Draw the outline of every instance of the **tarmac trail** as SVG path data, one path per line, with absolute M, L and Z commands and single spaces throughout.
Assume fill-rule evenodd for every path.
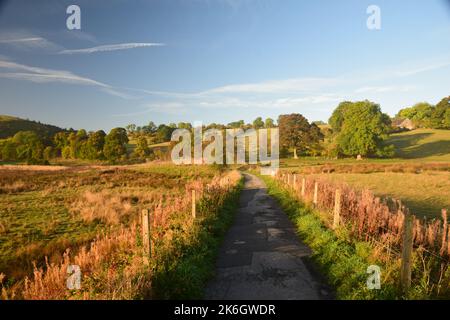
M 208 284 L 205 295 L 206 299 L 230 300 L 269 299 L 291 300 L 310 299 L 330 299 L 327 292 L 316 277 L 309 271 L 302 258 L 310 255 L 310 249 L 300 241 L 295 231 L 295 227 L 273 197 L 267 194 L 266 188 L 262 180 L 253 175 L 245 174 L 245 185 L 240 198 L 239 208 L 233 225 L 228 232 L 221 247 L 219 254 L 215 279 Z

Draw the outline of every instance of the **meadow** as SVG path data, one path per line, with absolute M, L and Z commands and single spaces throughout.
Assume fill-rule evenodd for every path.
M 190 234 L 185 228 L 198 232 L 191 236 L 194 240 L 201 231 L 191 227 L 188 212 L 190 198 L 186 196 L 191 189 L 203 189 L 207 184 L 217 185 L 218 178 L 229 173 L 219 167 L 207 166 L 178 166 L 154 163 L 150 165 L 120 166 L 34 167 L 6 166 L 0 169 L 0 272 L 0 282 L 4 287 L 3 298 L 23 297 L 32 299 L 65 298 L 66 290 L 51 274 L 65 272 L 62 267 L 75 259 L 87 269 L 95 270 L 98 266 L 89 265 L 87 256 L 101 250 L 101 258 L 97 257 L 99 264 L 118 262 L 124 268 L 142 258 L 139 250 L 140 242 L 139 238 L 140 212 L 145 209 L 160 213 L 160 233 L 175 235 L 179 232 Z M 75 298 L 134 298 L 150 288 L 147 282 L 141 280 L 141 286 L 118 293 L 121 289 L 110 283 L 110 290 L 97 287 L 98 283 L 92 279 L 92 286 L 87 285 L 88 292 L 81 293 Z M 231 189 L 216 188 L 213 195 L 205 194 L 205 198 L 228 194 Z M 48 292 L 36 284 L 48 281 L 46 287 L 60 289 Z M 160 252 L 162 257 L 172 250 L 166 242 Z M 232 182 L 235 186 L 239 179 L 235 175 Z M 215 199 L 217 203 L 216 210 L 220 209 L 220 199 Z M 204 214 L 213 212 L 212 208 L 206 208 Z M 173 228 L 172 233 L 162 231 Z M 201 198 L 198 206 L 205 200 Z M 182 245 L 185 239 L 180 237 Z M 111 275 L 107 279 L 115 278 Z
M 391 135 L 388 141 L 396 146 L 396 157 L 392 159 L 364 159 L 360 161 L 348 158 L 344 159 L 307 158 L 297 159 L 282 159 L 281 164 L 282 171 L 294 172 L 327 179 L 335 183 L 345 183 L 357 189 L 370 189 L 376 196 L 393 198 L 402 200 L 412 213 L 419 217 L 440 218 L 442 208 L 450 208 L 450 130 L 419 129 Z

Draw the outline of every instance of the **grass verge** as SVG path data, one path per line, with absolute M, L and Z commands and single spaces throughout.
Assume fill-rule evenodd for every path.
M 226 196 L 221 207 L 215 207 L 216 213 L 209 215 L 204 219 L 200 219 L 198 223 L 195 227 L 197 229 L 191 242 L 173 240 L 173 249 L 162 256 L 155 263 L 153 267 L 152 294 L 152 299 L 202 299 L 206 283 L 213 276 L 219 247 L 226 232 L 233 222 L 238 203 L 238 199 L 243 185 L 243 179 L 241 179 L 237 186 L 230 192 Z M 214 206 L 214 204 L 200 203 L 200 208 L 203 206 Z

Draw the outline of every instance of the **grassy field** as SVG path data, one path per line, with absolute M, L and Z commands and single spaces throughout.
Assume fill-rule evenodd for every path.
M 392 197 L 400 200 L 409 208 L 411 212 L 419 217 L 425 217 L 429 218 L 440 217 L 442 208 L 450 208 L 450 172 L 425 172 L 420 174 L 387 172 L 388 173 L 375 173 L 359 174 L 345 173 L 313 174 L 309 176 L 316 178 L 326 178 L 338 184 L 344 182 L 358 189 L 370 189 L 375 195 L 383 197 Z
M 111 233 L 123 226 L 128 227 L 139 218 L 140 209 L 153 207 L 158 201 L 184 195 L 189 182 L 206 183 L 219 173 L 219 169 L 211 167 L 178 167 L 168 164 L 159 165 L 143 165 L 123 167 L 79 167 L 71 168 L 39 167 L 31 171 L 29 166 L 22 169 L 12 168 L 0 168 L 0 272 L 6 274 L 9 281 L 13 282 L 32 272 L 34 260 L 42 266 L 44 256 L 48 256 L 51 263 L 60 260 L 62 253 L 68 248 L 74 250 L 88 243 L 100 233 Z
M 281 169 L 329 179 L 337 183 L 344 182 L 358 189 L 367 188 L 378 196 L 400 199 L 409 207 L 412 212 L 418 216 L 431 218 L 440 217 L 441 208 L 450 208 L 450 130 L 419 129 L 406 132 L 393 134 L 388 141 L 396 146 L 396 157 L 392 159 L 365 159 L 361 161 L 354 159 L 341 159 L 333 160 L 320 158 L 285 159 L 281 161 Z
M 397 152 L 396 156 L 400 158 L 409 159 L 418 159 L 421 161 L 450 161 L 450 130 L 420 129 L 396 134 L 391 136 L 388 142 L 394 144 Z

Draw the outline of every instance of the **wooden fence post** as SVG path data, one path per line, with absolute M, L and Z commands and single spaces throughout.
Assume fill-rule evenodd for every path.
M 336 229 L 339 225 L 340 221 L 341 205 L 341 193 L 340 189 L 336 189 L 335 196 L 334 216 L 333 219 L 333 229 Z
M 447 215 L 447 211 L 446 209 L 442 209 L 443 226 L 442 237 L 442 243 L 440 252 L 441 256 L 444 255 L 447 250 L 447 232 L 448 226 Z
M 305 196 L 306 180 L 307 179 L 303 178 L 302 181 L 301 196 L 303 197 Z
M 195 220 L 196 216 L 196 192 L 194 188 L 192 191 L 192 216 Z
M 297 176 L 295 173 L 293 176 L 293 189 L 296 190 L 297 188 Z
M 149 258 L 151 253 L 150 232 L 150 219 L 149 210 L 145 209 L 143 210 L 142 211 L 142 230 L 143 252 L 143 261 L 144 265 L 148 266 L 149 264 Z
M 411 259 L 413 248 L 413 226 L 414 216 L 410 214 L 406 210 L 405 215 L 403 234 L 402 254 L 401 267 L 401 286 L 404 293 L 407 293 L 411 285 Z
M 318 200 L 318 182 L 316 181 L 314 186 L 314 190 L 313 203 L 316 207 L 317 206 Z

